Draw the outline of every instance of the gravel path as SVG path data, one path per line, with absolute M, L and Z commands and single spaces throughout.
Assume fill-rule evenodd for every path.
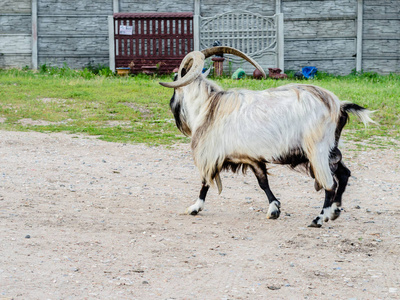
M 200 188 L 198 171 L 193 164 L 188 145 L 179 145 L 169 148 L 103 142 L 92 138 L 62 134 L 47 134 L 0 131 L 0 299 L 322 299 L 400 299 L 400 153 L 390 150 L 351 151 L 352 145 L 346 145 L 344 152 L 345 160 L 353 175 L 344 197 L 344 210 L 338 220 L 324 224 L 319 230 L 306 227 L 320 210 L 324 193 L 314 191 L 312 179 L 282 167 L 271 168 L 271 188 L 282 203 L 282 214 L 278 220 L 266 220 L 266 200 L 253 175 L 222 174 L 224 189 L 220 197 L 214 188 L 209 192 L 205 210 L 197 216 L 184 215 L 185 208 L 196 200 Z

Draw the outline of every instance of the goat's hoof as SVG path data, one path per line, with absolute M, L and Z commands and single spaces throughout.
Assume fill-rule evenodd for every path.
M 274 200 L 276 201 L 271 202 L 269 206 L 269 208 L 267 214 L 267 219 L 278 219 L 280 215 L 280 202 L 278 200 Z
M 204 206 L 204 200 L 200 199 L 198 199 L 195 204 L 194 204 L 187 208 L 186 213 L 186 214 L 191 215 L 196 215 L 201 211 L 203 210 Z
M 342 211 L 338 208 L 334 209 L 336 210 L 333 210 L 330 218 L 331 220 L 335 220 L 340 216 L 341 212 Z
M 335 220 L 340 216 L 341 210 L 338 206 L 338 204 L 336 203 L 331 203 L 333 204 L 329 207 L 323 209 L 323 213 L 322 216 L 325 222 L 329 221 L 330 220 Z
M 316 217 L 318 218 L 314 219 L 308 227 L 314 228 L 318 228 L 322 227 L 322 219 L 320 217 Z
M 186 214 L 195 216 L 196 215 L 203 209 L 197 208 L 193 208 L 193 206 L 192 206 L 188 208 L 187 207 Z
M 270 213 L 272 214 L 267 215 L 267 219 L 278 219 L 280 215 L 280 210 L 279 209 L 272 212 Z

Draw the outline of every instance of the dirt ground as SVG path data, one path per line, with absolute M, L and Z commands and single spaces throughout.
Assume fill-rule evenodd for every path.
M 197 216 L 183 215 L 184 210 L 197 199 L 200 188 L 200 178 L 192 160 L 189 145 L 178 145 L 171 148 L 111 143 L 74 135 L 30 133 L 0 131 L 0 299 L 372 299 L 400 299 L 400 154 L 393 150 L 351 151 L 352 144 L 344 145 L 345 160 L 353 175 L 344 197 L 344 210 L 340 218 L 318 229 L 306 227 L 320 211 L 324 193 L 314 191 L 312 179 L 282 167 L 271 168 L 270 186 L 282 204 L 282 214 L 278 220 L 266 220 L 267 200 L 253 175 L 222 173 L 224 189 L 220 196 L 214 187 L 209 193 L 204 211 Z

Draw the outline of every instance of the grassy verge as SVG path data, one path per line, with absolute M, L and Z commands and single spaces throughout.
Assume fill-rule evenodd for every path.
M 80 133 L 97 136 L 101 139 L 108 141 L 153 144 L 170 144 L 189 141 L 176 128 L 169 107 L 169 102 L 173 91 L 158 85 L 159 80 L 170 81 L 172 76 L 160 77 L 141 75 L 130 77 L 116 77 L 105 71 L 96 75 L 88 70 L 76 71 L 66 68 L 59 69 L 42 67 L 40 73 L 27 70 L 0 70 L 0 129 L 27 131 Z M 381 126 L 372 126 L 366 129 L 353 117 L 345 132 L 345 137 L 358 141 L 368 139 L 377 145 L 388 146 L 400 139 L 400 98 L 400 75 L 381 76 L 374 74 L 365 74 L 342 77 L 327 76 L 322 74 L 317 78 L 306 82 L 327 88 L 344 100 L 348 100 L 376 111 L 374 118 Z M 215 80 L 225 88 L 237 88 L 264 89 L 294 82 L 294 80 L 277 81 L 268 79 L 259 81 L 248 79 L 234 81 L 228 78 Z

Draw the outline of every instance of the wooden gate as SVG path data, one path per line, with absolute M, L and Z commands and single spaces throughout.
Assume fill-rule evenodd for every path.
M 181 61 L 188 52 L 193 51 L 193 13 L 117 13 L 113 15 L 114 21 L 114 39 L 115 67 L 127 67 L 133 62 L 134 66 L 131 70 L 135 73 L 146 71 L 156 71 L 160 73 L 170 73 L 174 68 L 179 67 Z

